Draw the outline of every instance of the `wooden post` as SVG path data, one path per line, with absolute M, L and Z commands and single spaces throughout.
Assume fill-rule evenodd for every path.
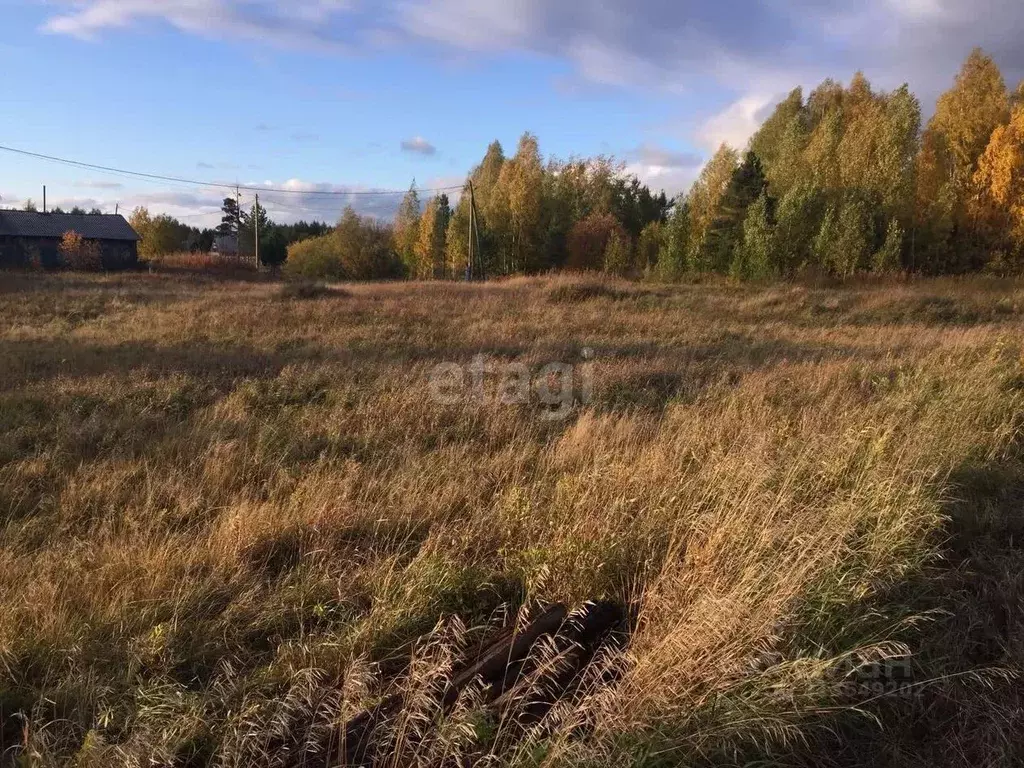
M 236 220 L 235 224 L 236 228 L 236 248 L 235 259 L 240 260 L 242 255 L 241 252 L 241 224 L 240 201 L 240 193 L 237 183 L 236 186 Z
M 258 192 L 255 196 L 255 205 L 253 217 L 254 219 L 255 247 L 255 263 L 257 271 L 259 270 L 260 261 L 259 256 L 259 215 L 260 209 Z

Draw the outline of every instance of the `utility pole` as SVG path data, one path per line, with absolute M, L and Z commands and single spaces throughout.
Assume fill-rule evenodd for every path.
M 255 195 L 255 206 L 253 216 L 255 238 L 255 265 L 258 272 L 259 269 L 260 262 L 259 255 L 259 221 L 260 209 L 258 192 Z
M 43 187 L 43 214 L 47 213 L 47 189 L 45 184 Z
M 238 186 L 236 182 L 236 220 L 235 224 L 236 228 L 236 248 L 235 259 L 241 259 L 241 223 L 240 200 L 240 194 Z

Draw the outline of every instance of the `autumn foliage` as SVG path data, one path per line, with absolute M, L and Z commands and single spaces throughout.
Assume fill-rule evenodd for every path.
M 63 236 L 58 249 L 64 265 L 72 269 L 86 271 L 100 271 L 102 267 L 101 254 L 99 244 L 94 241 L 85 240 L 81 235 L 74 231 L 68 231 Z

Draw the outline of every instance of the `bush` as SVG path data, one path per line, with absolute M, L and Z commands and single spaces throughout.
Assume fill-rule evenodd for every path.
M 319 282 L 306 280 L 302 280 L 294 282 L 286 283 L 281 289 L 279 297 L 284 300 L 306 300 L 332 297 L 339 298 L 351 296 L 348 292 L 340 288 L 331 287 Z
M 75 231 L 68 231 L 63 236 L 58 250 L 61 256 L 62 263 L 69 268 L 84 271 L 102 271 L 102 264 L 100 246 L 94 241 L 88 241 Z
M 567 267 L 577 270 L 599 270 L 604 267 L 605 255 L 612 232 L 618 232 L 623 237 L 627 237 L 621 224 L 615 216 L 609 213 L 599 214 L 595 213 L 577 222 L 568 234 L 567 245 L 568 256 Z
M 620 228 L 612 230 L 608 239 L 604 255 L 604 269 L 607 273 L 620 276 L 627 276 L 632 270 L 632 247 L 628 235 Z
M 559 284 L 550 289 L 547 294 L 548 300 L 553 303 L 578 303 L 601 298 L 606 298 L 615 300 L 625 298 L 629 294 L 597 281 L 579 281 Z
M 287 275 L 313 280 L 375 280 L 399 277 L 404 273 L 403 265 L 394 251 L 392 229 L 371 219 L 360 217 L 349 207 L 334 231 L 325 235 L 301 241 L 289 247 L 285 271 Z

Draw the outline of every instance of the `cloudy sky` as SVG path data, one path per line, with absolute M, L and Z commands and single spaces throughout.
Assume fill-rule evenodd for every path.
M 1013 85 L 1024 75 L 1024 2 L 1017 0 L 583 0 L 0 0 L 0 145 L 96 164 L 188 179 L 294 190 L 262 195 L 275 219 L 335 218 L 346 203 L 384 216 L 394 208 L 395 197 L 345 193 L 406 188 L 414 178 L 422 188 L 457 185 L 495 137 L 511 149 L 524 129 L 538 134 L 545 155 L 615 154 L 648 182 L 673 194 L 689 185 L 707 156 L 722 140 L 741 146 L 777 100 L 796 85 L 812 86 L 827 76 L 846 81 L 859 68 L 879 87 L 892 88 L 907 80 L 921 98 L 926 115 L 971 48 L 979 44 L 994 56 Z M 19 205 L 48 185 L 50 204 L 130 208 L 142 204 L 200 226 L 216 221 L 222 189 L 138 179 L 0 152 L 0 206 Z

